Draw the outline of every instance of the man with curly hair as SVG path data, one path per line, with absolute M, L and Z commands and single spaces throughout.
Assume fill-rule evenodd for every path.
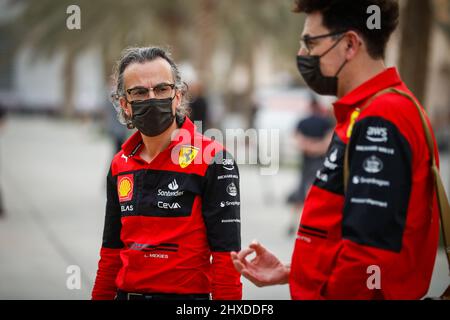
M 239 172 L 236 162 L 221 144 L 200 134 L 187 115 L 186 87 L 182 81 L 178 67 L 167 50 L 157 47 L 138 47 L 126 49 L 117 64 L 115 77 L 116 89 L 112 96 L 120 121 L 130 129 L 137 129 L 113 158 L 107 177 L 107 194 L 103 237 L 97 273 L 92 295 L 93 299 L 140 300 L 222 300 L 227 299 L 236 300 L 242 299 L 242 286 L 239 273 L 234 269 L 229 253 L 233 250 L 240 250 L 240 211 Z

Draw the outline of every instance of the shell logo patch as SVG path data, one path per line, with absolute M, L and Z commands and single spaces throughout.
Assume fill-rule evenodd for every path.
M 125 175 L 119 176 L 117 183 L 117 190 L 119 199 L 119 203 L 120 202 L 130 201 L 133 197 L 134 179 L 132 174 L 127 174 L 129 175 Z
M 181 168 L 185 168 L 190 165 L 197 155 L 198 153 L 198 148 L 196 148 L 192 146 L 182 146 L 180 150 L 179 155 L 179 159 L 178 161 Z

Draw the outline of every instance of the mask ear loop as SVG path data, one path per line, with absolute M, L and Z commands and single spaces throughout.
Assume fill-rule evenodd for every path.
M 179 103 L 178 106 L 175 107 L 175 109 L 174 113 L 171 113 L 173 118 L 177 121 L 178 124 L 177 117 L 177 113 L 179 106 L 180 108 L 181 103 Z M 175 92 L 173 97 L 171 99 L 172 104 L 174 99 L 175 99 L 177 92 L 176 94 L 177 89 L 175 87 Z
M 336 77 L 337 77 L 347 63 L 348 61 L 346 58 L 344 62 L 338 70 L 335 76 Z
M 327 50 L 321 55 L 319 57 L 321 58 L 327 54 L 339 44 L 341 40 L 346 36 L 344 35 L 343 35 Z M 339 68 L 335 76 L 336 77 L 337 77 L 347 63 L 349 61 L 346 59 L 342 65 Z
M 337 40 L 339 41 L 337 41 L 332 45 L 334 46 L 332 46 L 321 55 L 319 57 L 321 58 L 327 54 L 339 44 L 341 40 L 346 36 L 344 35 Z

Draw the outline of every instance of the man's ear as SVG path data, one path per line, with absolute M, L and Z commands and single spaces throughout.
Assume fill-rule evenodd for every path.
M 357 33 L 353 31 L 350 31 L 346 33 L 344 43 L 345 41 L 346 49 L 345 47 L 346 53 L 345 53 L 347 61 L 348 60 L 352 60 L 357 54 L 361 48 L 361 47 L 363 43 L 360 37 Z
M 174 101 L 175 99 L 175 109 L 176 109 L 181 105 L 182 97 L 182 93 L 178 91 L 177 91 L 176 95 Z
M 120 97 L 119 100 L 120 106 L 123 110 L 127 116 L 131 116 L 131 109 L 128 103 L 124 97 Z

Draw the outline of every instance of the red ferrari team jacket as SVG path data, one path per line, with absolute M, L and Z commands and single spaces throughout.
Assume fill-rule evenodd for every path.
M 334 104 L 334 110 L 337 123 L 333 139 L 322 167 L 318 172 L 305 202 L 292 259 L 290 278 L 290 291 L 293 299 L 419 299 L 425 295 L 429 287 L 436 255 L 439 235 L 439 215 L 430 166 L 430 157 L 421 120 L 417 110 L 410 100 L 397 94 L 384 94 L 374 99 L 370 106 L 363 110 L 354 125 L 350 140 L 349 128 L 356 108 L 362 107 L 369 98 L 384 89 L 391 87 L 410 93 L 400 78 L 395 68 L 390 68 L 360 86 Z M 343 169 L 345 148 L 349 141 L 349 159 L 350 173 L 347 191 L 344 195 L 343 180 Z
M 96 279 L 92 295 L 93 299 L 114 299 L 117 289 L 129 292 L 139 293 L 212 294 L 212 299 L 242 299 L 242 286 L 239 273 L 234 269 L 230 256 L 230 251 L 240 251 L 240 207 L 238 166 L 228 152 L 218 143 L 200 135 L 187 117 L 172 143 L 149 164 L 138 156 L 143 145 L 141 136 L 138 131 L 124 143 L 121 150 L 113 159 L 107 179 L 107 204 L 102 246 Z

